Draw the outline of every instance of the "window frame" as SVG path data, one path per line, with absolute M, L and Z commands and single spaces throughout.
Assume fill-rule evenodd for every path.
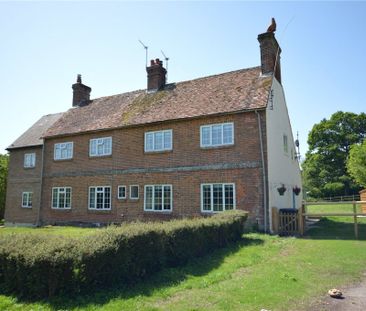
M 26 153 L 24 154 L 24 158 L 23 167 L 26 168 L 34 168 L 36 164 L 36 153 L 34 152 L 30 153 Z M 27 161 L 28 158 L 32 159 L 29 161 Z M 29 166 L 28 164 L 27 162 L 29 162 Z
M 139 193 L 140 193 L 139 189 L 139 185 L 135 184 L 134 185 L 130 185 L 129 188 L 129 199 L 132 200 L 138 200 L 139 198 Z M 132 197 L 132 187 L 137 187 L 138 190 L 137 191 L 138 196 L 136 197 Z
M 226 122 L 222 123 L 210 124 L 201 125 L 200 128 L 200 147 L 203 148 L 211 148 L 227 146 L 231 146 L 235 144 L 235 137 L 234 122 Z M 213 127 L 215 127 L 216 126 L 220 126 L 221 128 L 221 144 L 213 144 L 212 141 L 212 135 Z M 224 126 L 226 125 L 231 125 L 232 131 L 231 140 L 232 141 L 228 143 L 224 143 Z M 209 144 L 204 144 L 203 141 L 203 130 L 205 129 L 208 128 L 209 130 Z
M 22 208 L 32 208 L 33 206 L 33 192 L 31 191 L 23 191 L 22 194 L 22 199 L 21 204 Z M 24 196 L 25 194 L 27 198 L 26 199 L 26 205 L 24 200 Z
M 51 206 L 52 209 L 61 210 L 68 210 L 72 208 L 72 187 L 71 187 L 65 186 L 67 187 L 52 187 L 52 191 Z M 60 196 L 61 190 L 65 195 L 64 203 L 64 207 L 59 207 Z M 70 189 L 70 206 L 68 207 L 66 207 L 66 201 L 67 189 Z M 57 207 L 56 207 L 53 205 L 54 201 L 54 190 L 57 190 Z
M 127 199 L 127 189 L 126 185 L 118 185 L 117 193 L 117 197 L 119 200 L 126 199 Z M 122 198 L 120 195 L 120 188 L 124 188 L 124 192 L 125 194 Z
M 173 150 L 173 130 L 171 129 L 167 129 L 169 130 L 162 130 L 145 132 L 144 135 L 144 152 L 149 153 L 158 152 L 169 151 Z M 157 134 L 160 133 L 163 135 L 162 148 L 158 149 L 155 146 L 155 135 Z M 165 135 L 164 134 L 166 133 L 170 133 L 170 147 L 168 148 L 165 147 L 165 138 L 164 140 Z M 153 149 L 148 149 L 147 143 L 147 139 L 148 135 L 152 135 L 153 139 L 152 141 Z
M 55 143 L 54 146 L 54 160 L 57 161 L 68 160 L 73 159 L 73 142 L 71 141 L 72 142 L 67 142 Z M 67 151 L 67 146 L 70 145 L 71 147 L 71 153 L 70 157 L 62 157 L 62 145 L 65 145 Z M 61 151 L 60 152 L 60 156 L 58 159 L 56 152 L 57 146 L 60 146 Z
M 103 137 L 93 138 L 89 140 L 89 157 L 93 157 L 93 158 L 97 157 L 101 157 L 108 156 L 112 155 L 113 145 L 113 141 L 112 136 L 107 136 L 109 137 Z M 100 145 L 99 141 L 101 140 L 103 141 L 102 144 L 104 144 L 106 140 L 110 140 L 110 152 L 108 153 L 104 153 L 105 146 L 104 148 L 103 146 L 103 153 L 99 154 L 98 153 L 98 144 Z M 92 144 L 95 140 L 96 142 L 96 154 L 92 154 Z
M 203 183 L 200 185 L 201 199 L 201 213 L 218 213 L 226 211 L 225 206 L 226 197 L 225 196 L 225 185 L 229 185 L 233 187 L 233 208 L 227 210 L 235 210 L 236 208 L 236 194 L 235 183 Z M 222 202 L 223 210 L 221 211 L 214 211 L 213 208 L 214 201 L 213 194 L 214 196 L 213 190 L 213 186 L 216 185 L 221 185 L 222 189 Z M 205 186 L 210 186 L 210 210 L 204 210 L 204 196 L 203 187 Z
M 151 184 L 149 185 L 144 185 L 144 211 L 149 212 L 167 213 L 171 213 L 173 210 L 173 188 L 172 184 Z M 162 208 L 160 211 L 159 209 L 155 209 L 155 187 L 156 187 L 161 185 L 162 189 Z M 164 209 L 164 187 L 169 187 L 170 189 L 170 209 Z M 146 200 L 147 196 L 146 195 L 146 191 L 147 187 L 152 187 L 152 209 L 147 209 L 146 206 L 147 201 Z
M 112 187 L 110 186 L 89 186 L 88 191 L 88 210 L 95 211 L 110 211 L 112 208 Z M 97 208 L 97 194 L 99 193 L 103 193 L 103 208 Z M 109 208 L 105 208 L 105 189 L 106 189 L 109 188 Z M 93 188 L 95 189 L 95 193 L 94 202 L 95 207 L 91 208 L 90 206 L 91 200 L 91 189 Z M 98 192 L 98 188 L 103 188 L 103 192 L 99 191 Z

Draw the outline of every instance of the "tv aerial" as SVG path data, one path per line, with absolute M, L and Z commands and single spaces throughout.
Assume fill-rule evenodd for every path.
M 145 65 L 147 68 L 148 64 L 148 46 L 147 46 L 140 40 L 138 40 L 145 50 Z
M 169 73 L 168 69 L 168 65 L 169 57 L 167 57 L 163 51 L 162 49 L 161 52 L 166 62 L 166 72 L 167 70 L 166 78 L 167 82 L 168 80 L 168 71 Z

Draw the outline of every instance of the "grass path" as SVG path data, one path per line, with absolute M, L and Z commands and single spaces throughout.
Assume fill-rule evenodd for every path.
M 259 310 L 263 308 L 270 310 L 306 310 L 313 301 L 323 296 L 329 288 L 338 287 L 360 280 L 363 271 L 366 271 L 366 220 L 361 220 L 361 240 L 353 240 L 352 225 L 347 220 L 330 218 L 320 222 L 317 228 L 310 231 L 308 237 L 300 239 L 294 238 L 284 238 L 259 234 L 246 234 L 242 242 L 191 263 L 183 267 L 163 270 L 144 282 L 131 288 L 117 286 L 112 289 L 105 289 L 90 296 L 78 297 L 74 299 L 61 298 L 46 302 L 25 303 L 9 296 L 0 296 L 0 310 L 151 310 Z

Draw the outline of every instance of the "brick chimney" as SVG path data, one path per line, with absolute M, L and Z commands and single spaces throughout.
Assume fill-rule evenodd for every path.
M 151 66 L 146 68 L 147 72 L 147 91 L 157 91 L 163 88 L 164 88 L 166 81 L 166 75 L 167 71 L 166 70 L 163 66 L 163 62 L 161 60 L 157 59 L 155 60 L 151 60 L 150 65 Z
M 90 102 L 90 94 L 92 89 L 86 85 L 82 84 L 81 76 L 79 73 L 77 76 L 77 81 L 76 83 L 72 85 L 73 93 L 73 99 L 72 106 L 75 107 L 80 107 L 88 105 Z
M 281 50 L 273 32 L 267 32 L 258 35 L 258 40 L 260 44 L 261 60 L 261 68 L 262 74 L 274 74 L 275 78 L 281 83 L 281 77 L 280 58 Z M 277 59 L 277 64 L 275 63 Z

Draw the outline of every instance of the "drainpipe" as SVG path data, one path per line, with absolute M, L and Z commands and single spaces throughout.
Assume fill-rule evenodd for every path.
M 266 174 L 266 170 L 264 154 L 262 130 L 261 118 L 259 113 L 256 109 L 255 111 L 256 115 L 257 115 L 259 135 L 260 147 L 261 154 L 262 170 L 263 194 L 263 198 L 264 216 L 264 232 L 267 233 L 267 213 L 268 209 L 267 204 L 267 199 Z
M 43 179 L 44 167 L 44 163 L 45 147 L 45 143 L 43 139 L 42 152 L 42 163 L 41 168 L 40 185 L 40 189 L 39 194 L 40 192 L 39 201 L 39 205 L 37 217 L 36 225 L 38 228 L 41 224 L 41 215 L 42 197 Z

